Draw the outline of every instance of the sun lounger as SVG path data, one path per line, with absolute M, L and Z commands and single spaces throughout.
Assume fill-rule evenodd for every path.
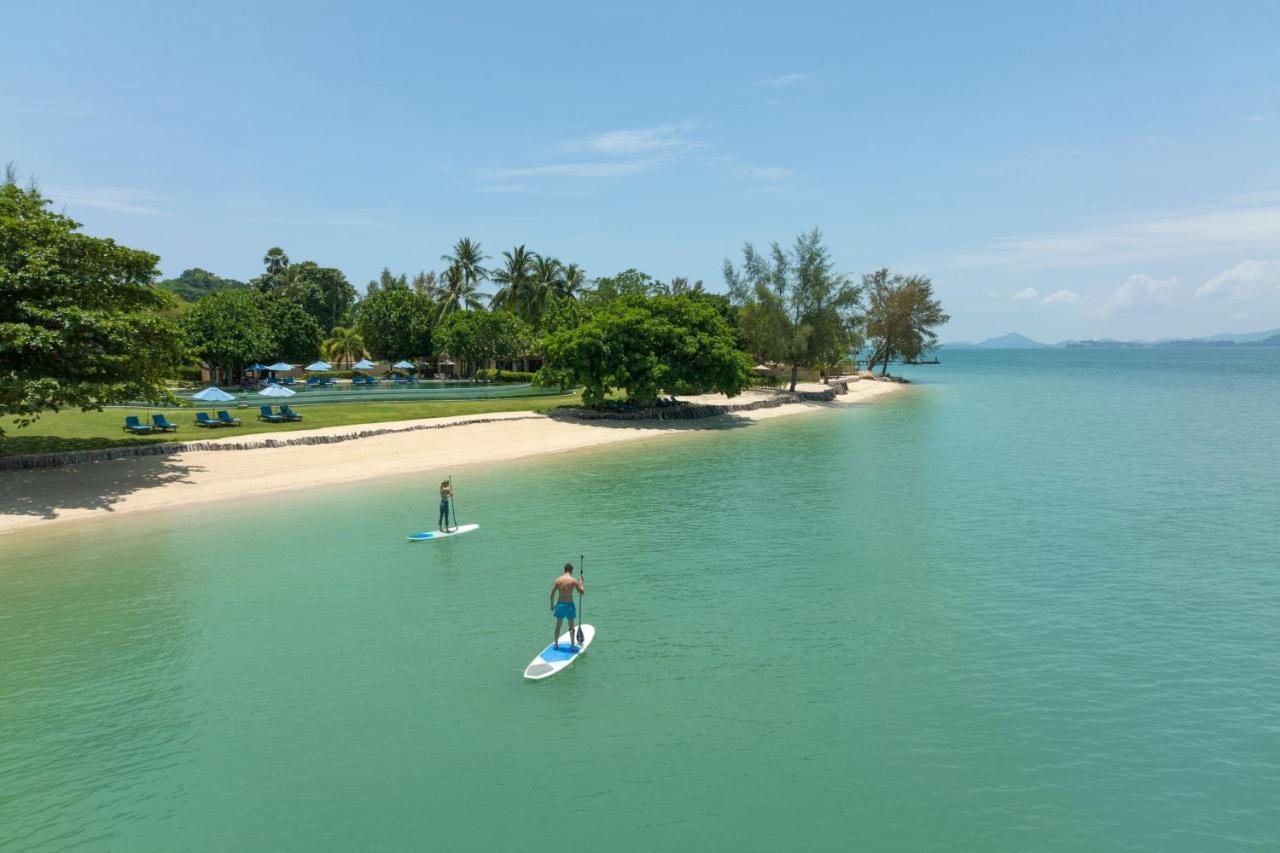
M 123 430 L 132 434 L 148 434 L 152 432 L 152 427 L 141 423 L 136 415 L 126 416 Z
M 289 421 L 302 421 L 303 416 L 293 411 L 289 405 L 286 404 L 279 407 L 279 412 L 282 417 Z
M 286 376 L 282 384 L 287 385 L 285 386 L 290 386 L 295 384 L 295 379 L 291 376 Z
M 155 414 L 152 418 L 154 429 L 159 431 L 168 432 L 177 432 L 178 425 L 168 421 L 164 414 Z
M 195 415 L 195 423 L 197 427 L 212 428 L 222 426 L 219 422 L 210 418 L 206 412 L 197 412 Z
M 221 410 L 217 412 L 218 422 L 225 426 L 240 426 L 241 422 L 240 419 L 230 416 L 229 411 Z
M 281 423 L 285 422 L 284 416 L 273 413 L 270 405 L 262 405 L 260 408 L 259 420 L 271 423 Z

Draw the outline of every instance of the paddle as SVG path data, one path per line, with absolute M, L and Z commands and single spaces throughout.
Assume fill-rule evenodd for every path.
M 452 513 L 455 528 L 458 527 L 456 513 L 456 504 L 453 491 L 451 474 L 448 479 L 450 489 L 450 509 Z M 448 532 L 448 517 L 446 517 L 446 532 Z
M 578 644 L 584 643 L 584 634 L 582 626 L 582 620 L 584 593 L 580 593 L 579 600 L 578 621 L 576 632 L 576 640 Z M 580 554 L 580 559 L 579 574 L 580 580 L 584 581 L 584 556 Z

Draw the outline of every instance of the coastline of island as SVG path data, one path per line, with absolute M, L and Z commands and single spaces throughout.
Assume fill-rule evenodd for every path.
M 843 409 L 865 403 L 903 386 L 893 382 L 858 381 L 833 402 L 787 402 L 765 408 L 743 408 L 716 417 L 696 420 L 578 420 L 525 411 L 360 425 L 368 435 L 353 441 L 304 443 L 306 439 L 352 433 L 350 427 L 334 427 L 289 433 L 290 446 L 260 446 L 244 452 L 223 452 L 207 449 L 5 473 L 0 480 L 0 534 L 17 534 L 90 519 L 169 509 L 256 495 L 272 494 L 398 475 L 448 470 L 692 432 L 712 432 L 729 421 L 756 422 L 783 416 Z M 731 402 L 722 395 L 708 394 L 686 399 L 692 404 L 725 405 Z M 768 398 L 772 392 L 750 391 L 732 401 L 738 405 Z M 439 441 L 440 429 L 450 430 L 449 441 Z M 211 439 L 210 444 L 236 439 Z

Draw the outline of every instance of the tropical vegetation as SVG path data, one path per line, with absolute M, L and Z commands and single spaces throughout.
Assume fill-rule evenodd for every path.
M 26 420 L 67 405 L 91 410 L 111 403 L 165 399 L 167 381 L 205 364 L 217 382 L 235 383 L 252 362 L 307 363 L 319 356 L 346 368 L 366 356 L 388 361 L 410 360 L 428 369 L 452 362 L 465 377 L 536 379 L 547 386 L 580 387 L 586 405 L 601 405 L 615 392 L 641 404 L 665 394 L 716 391 L 735 395 L 748 385 L 752 365 L 785 366 L 793 390 L 801 367 L 832 371 L 869 345 L 869 363 L 884 372 L 893 360 L 913 360 L 936 344 L 936 328 L 947 321 L 928 278 L 876 271 L 857 279 L 838 270 L 818 229 L 802 233 L 786 248 L 775 242 L 764 252 L 746 243 L 740 264 L 723 263 L 727 294 L 708 293 L 702 281 L 679 276 L 664 281 L 634 268 L 591 279 L 579 265 L 521 244 L 503 252 L 493 267 L 479 242 L 464 236 L 442 258 L 444 269 L 407 274 L 386 268 L 359 293 L 340 270 L 312 260 L 295 261 L 278 245 L 262 254 L 262 272 L 246 284 L 197 267 L 159 281 L 156 256 L 81 233 L 78 224 L 55 212 L 36 187 L 19 188 L 10 169 L 0 192 L 0 412 Z

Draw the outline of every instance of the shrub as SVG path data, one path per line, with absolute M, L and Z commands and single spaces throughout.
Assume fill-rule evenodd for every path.
M 532 372 L 500 370 L 488 368 L 481 368 L 474 373 L 477 380 L 486 381 L 531 383 L 536 375 Z

